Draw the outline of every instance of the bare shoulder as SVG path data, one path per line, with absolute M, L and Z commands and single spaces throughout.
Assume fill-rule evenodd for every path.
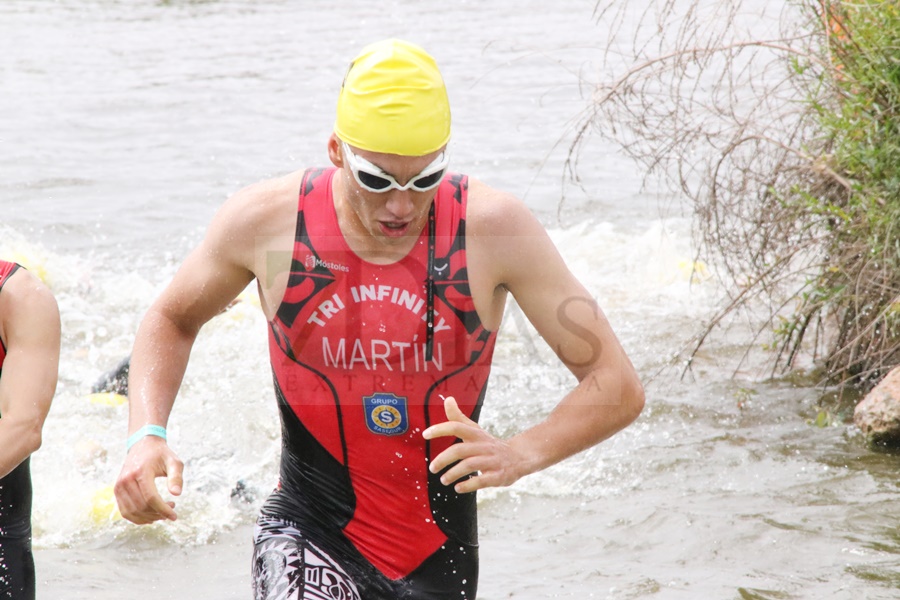
M 8 279 L 0 292 L 0 330 L 7 341 L 22 334 L 41 337 L 59 338 L 60 318 L 57 302 L 50 289 L 36 276 L 24 268 L 20 268 Z
M 56 301 L 50 289 L 35 275 L 24 268 L 18 268 L 5 284 L 0 295 L 0 301 L 3 301 L 6 308 L 33 312 L 58 314 L 58 309 Z
M 227 199 L 217 212 L 210 224 L 201 245 L 203 253 L 208 256 L 215 256 L 224 263 L 256 273 L 257 259 L 262 248 L 280 240 L 292 237 L 297 205 L 297 201 L 302 173 L 298 171 L 281 177 L 259 181 L 240 190 Z
M 296 171 L 285 176 L 261 181 L 243 188 L 228 199 L 216 214 L 200 246 L 186 261 L 182 268 L 185 276 L 177 279 L 180 286 L 191 286 L 201 282 L 210 299 L 207 307 L 204 303 L 197 312 L 200 322 L 211 314 L 215 314 L 255 278 L 259 282 L 264 311 L 270 317 L 280 302 L 290 268 L 290 260 L 297 218 L 297 209 L 303 171 Z
M 490 273 L 496 284 L 511 290 L 517 278 L 527 273 L 538 275 L 543 271 L 549 272 L 558 271 L 563 267 L 561 258 L 544 227 L 533 213 L 520 199 L 509 193 L 501 191 L 477 180 L 470 179 L 467 213 L 467 245 L 474 251 L 476 263 L 480 263 L 479 268 Z
M 493 237 L 543 231 L 542 227 L 527 206 L 518 198 L 512 194 L 490 186 L 479 180 L 469 177 L 467 209 L 467 230 L 471 235 L 479 237 Z
M 494 188 L 476 179 L 469 178 L 466 218 L 466 242 L 470 284 L 476 309 L 483 323 L 491 330 L 500 325 L 508 291 L 521 303 L 536 295 L 545 295 L 549 286 L 569 285 L 568 271 L 545 229 L 529 208 L 514 195 Z
M 290 249 L 300 182 L 303 172 L 296 172 L 285 176 L 262 181 L 245 187 L 227 199 L 216 213 L 199 244 L 184 260 L 170 283 L 154 303 L 153 311 L 186 331 L 197 330 L 226 307 L 255 279 L 262 281 L 268 279 L 262 270 L 267 264 L 267 258 L 271 256 L 282 257 L 285 248 Z
M 218 228 L 234 233 L 262 235 L 276 235 L 284 229 L 285 220 L 283 217 L 292 215 L 295 211 L 303 171 L 297 171 L 287 175 L 262 181 L 249 185 L 232 195 L 223 205 L 216 215 L 211 226 L 211 230 Z

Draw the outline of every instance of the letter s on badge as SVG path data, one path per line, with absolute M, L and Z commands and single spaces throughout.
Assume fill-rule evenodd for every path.
M 380 393 L 363 397 L 363 406 L 367 428 L 375 434 L 390 436 L 403 434 L 408 430 L 409 422 L 407 407 L 407 398 L 399 397 L 392 393 Z

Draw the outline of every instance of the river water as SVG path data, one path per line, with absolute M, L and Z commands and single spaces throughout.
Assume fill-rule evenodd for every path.
M 839 412 L 828 427 L 812 425 L 823 404 L 819 391 L 800 382 L 766 379 L 759 371 L 733 369 L 747 343 L 720 336 L 702 353 L 690 377 L 666 365 L 724 296 L 714 279 L 691 277 L 690 219 L 674 198 L 641 188 L 642 173 L 613 146 L 593 138 L 582 151 L 580 188 L 563 179 L 563 164 L 592 82 L 598 80 L 606 32 L 594 22 L 594 3 L 575 0 L 430 3 L 401 0 L 381 3 L 220 0 L 5 0 L 0 6 L 0 253 L 23 262 L 46 279 L 60 301 L 64 330 L 60 386 L 45 428 L 45 446 L 33 457 L 35 541 L 39 597 L 65 600 L 249 598 L 250 528 L 255 512 L 277 476 L 279 428 L 266 356 L 265 325 L 253 293 L 202 331 L 170 424 L 170 441 L 187 465 L 179 522 L 137 528 L 117 518 L 109 493 L 123 458 L 127 408 L 90 400 L 93 381 L 128 354 L 138 321 L 225 198 L 244 185 L 304 166 L 324 164 L 337 88 L 348 61 L 363 44 L 392 35 L 418 42 L 434 53 L 447 79 L 454 112 L 453 167 L 517 194 L 543 219 L 573 269 L 599 300 L 647 385 L 647 409 L 633 426 L 600 446 L 507 488 L 479 494 L 482 559 L 480 598 L 559 598 L 900 598 L 900 456 L 872 453 Z M 546 414 L 570 383 L 566 371 L 542 347 L 513 304 L 501 331 L 483 424 L 498 435 L 509 435 Z M 753 17 L 763 29 L 783 15 L 781 2 L 761 2 Z

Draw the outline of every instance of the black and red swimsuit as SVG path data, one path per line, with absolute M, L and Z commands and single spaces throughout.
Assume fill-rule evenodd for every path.
M 468 284 L 465 238 L 467 177 L 449 174 L 436 193 L 433 236 L 425 230 L 407 256 L 394 264 L 380 265 L 364 261 L 350 249 L 340 231 L 332 197 L 333 169 L 308 171 L 303 178 L 291 267 L 285 297 L 270 325 L 270 354 L 283 428 L 283 449 L 279 487 L 263 506 L 263 516 L 290 522 L 316 543 L 339 553 L 343 565 L 368 581 L 356 581 L 364 598 L 367 587 L 417 598 L 440 598 L 421 591 L 428 588 L 455 598 L 473 598 L 477 576 L 477 534 L 475 494 L 458 494 L 428 471 L 429 461 L 454 442 L 446 437 L 426 442 L 421 433 L 430 425 L 446 421 L 442 398 L 453 395 L 464 413 L 477 421 L 485 393 L 496 334 L 485 329 L 476 313 Z M 433 336 L 430 361 L 427 356 L 428 270 L 429 242 L 433 243 Z
M 12 598 L 25 600 L 35 597 L 35 574 L 31 543 L 32 486 L 30 474 L 30 458 L 26 459 L 0 480 L 0 599 Z M 0 261 L 0 292 L 8 280 L 20 267 L 15 263 Z M 0 339 L 0 378 L 7 351 L 6 340 Z

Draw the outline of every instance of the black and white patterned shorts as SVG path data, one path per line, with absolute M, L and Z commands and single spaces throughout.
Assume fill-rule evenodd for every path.
M 362 600 L 357 587 L 347 572 L 329 555 L 310 541 L 294 526 L 271 518 L 261 517 L 257 523 L 254 535 L 255 545 L 252 570 L 254 600 Z

